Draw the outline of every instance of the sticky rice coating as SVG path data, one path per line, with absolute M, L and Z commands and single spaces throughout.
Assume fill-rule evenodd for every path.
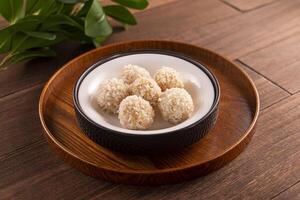
M 126 97 L 130 95 L 129 90 L 129 86 L 121 79 L 113 78 L 103 82 L 100 86 L 97 94 L 97 98 L 96 99 L 98 104 L 101 109 L 109 113 L 117 113 L 119 106 L 120 102 Z
M 189 118 L 194 109 L 194 106 L 192 98 L 188 92 L 184 89 L 180 88 L 170 88 L 172 89 L 168 89 L 164 92 L 162 94 L 159 100 L 158 107 L 162 115 L 163 119 L 173 124 L 177 124 Z
M 183 88 L 184 86 L 183 82 L 180 77 L 179 73 L 174 69 L 169 67 L 162 67 L 161 69 L 157 70 L 154 76 L 154 78 L 155 80 L 162 90 L 163 91 L 167 90 L 165 89 L 176 88 Z
M 121 78 L 126 82 L 124 83 L 130 84 L 134 82 L 137 78 L 146 77 L 150 78 L 151 77 L 149 72 L 145 69 L 136 65 L 135 65 L 130 64 L 123 67 L 121 74 Z
M 144 99 L 141 97 L 136 95 L 132 95 L 125 98 L 121 103 L 119 109 L 119 113 L 118 117 L 122 126 L 128 129 L 139 130 L 143 130 L 149 128 L 152 124 L 154 120 L 155 114 L 153 109 L 149 102 Z
M 143 97 L 145 100 L 149 101 L 152 106 L 156 106 L 158 102 L 158 100 L 161 94 L 161 90 L 157 83 L 152 79 L 150 78 L 143 77 L 135 80 L 130 86 L 130 90 L 131 94 Z

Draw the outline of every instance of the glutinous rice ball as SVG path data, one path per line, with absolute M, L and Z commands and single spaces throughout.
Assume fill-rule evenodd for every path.
M 149 128 L 153 122 L 155 114 L 153 109 L 149 102 L 145 100 L 141 97 L 139 96 L 133 95 L 125 98 L 121 103 L 119 109 L 119 113 L 118 117 L 122 126 L 129 129 L 139 130 L 143 130 Z
M 129 64 L 129 65 L 124 66 L 121 73 L 121 77 L 126 83 L 130 84 L 134 82 L 137 78 L 146 77 L 150 78 L 150 73 L 145 69 L 136 65 Z
M 113 78 L 103 82 L 100 86 L 97 94 L 97 98 L 96 99 L 98 104 L 101 109 L 109 113 L 117 113 L 119 106 L 120 102 L 126 97 L 129 95 L 129 86 L 121 79 Z
M 157 70 L 157 71 L 154 76 L 155 81 L 156 81 L 162 90 L 163 91 L 167 90 L 165 89 L 176 88 L 183 88 L 184 86 L 183 82 L 180 77 L 179 73 L 174 69 L 169 67 L 162 67 L 161 69 Z
M 173 124 L 177 124 L 189 118 L 191 113 L 193 112 L 194 108 L 192 97 L 190 95 L 185 89 L 179 88 L 170 88 L 172 89 L 168 89 L 164 92 L 162 94 L 159 100 L 158 107 L 162 115 L 163 119 Z
M 143 97 L 145 100 L 149 101 L 152 106 L 156 106 L 159 98 L 161 94 L 161 90 L 157 83 L 152 79 L 150 78 L 144 77 L 136 79 L 130 86 L 130 88 L 131 94 L 132 94 Z

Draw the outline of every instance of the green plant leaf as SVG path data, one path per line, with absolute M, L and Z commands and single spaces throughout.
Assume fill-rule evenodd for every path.
M 31 14 L 35 12 L 38 8 L 37 5 L 40 0 L 25 0 L 27 1 L 26 4 L 26 14 Z
M 75 6 L 74 4 L 70 4 L 60 3 L 60 5 L 56 13 L 58 14 L 62 14 L 69 15 L 72 13 Z
M 11 24 L 0 31 L 0 53 L 7 53 L 7 55 L 0 65 L 4 66 L 36 57 L 50 56 L 50 52 L 49 47 L 65 40 L 71 40 L 78 41 L 82 43 L 94 43 L 95 46 L 100 46 L 107 37 L 112 33 L 112 29 L 107 19 L 107 15 L 120 22 L 125 26 L 137 24 L 135 18 L 126 7 L 137 9 L 144 9 L 148 4 L 148 0 L 112 0 L 120 5 L 107 6 L 103 9 L 99 0 L 0 0 L 0 14 Z
M 34 15 L 47 16 L 55 14 L 61 10 L 61 12 L 64 8 L 64 4 L 62 7 L 62 3 L 57 1 L 58 0 L 25 0 L 27 1 L 26 10 L 26 15 Z
M 75 4 L 81 2 L 85 2 L 88 0 L 57 0 L 59 1 L 66 4 Z
M 59 43 L 64 40 L 66 40 L 66 37 L 62 34 L 56 33 L 56 37 L 55 40 L 49 40 L 33 37 L 26 34 L 22 32 L 18 32 L 13 36 L 11 40 L 11 44 L 10 48 L 9 53 L 21 52 L 22 51 L 29 50 L 33 48 L 49 47 L 50 46 Z
M 0 64 L 0 70 L 6 69 L 4 68 L 9 65 L 10 65 L 23 61 L 31 59 L 38 57 L 52 57 L 56 56 L 56 52 L 48 48 L 43 48 L 45 49 L 32 50 L 17 52 L 13 54 L 9 54 L 8 56 L 4 58 Z
M 108 38 L 106 36 L 102 36 L 104 37 L 100 36 L 98 37 L 93 39 L 93 43 L 95 47 L 97 47 L 101 46 L 101 44 Z
M 25 49 L 32 47 L 38 47 L 42 46 L 55 44 L 63 40 L 61 35 L 60 38 L 56 38 L 56 32 L 62 32 L 66 29 L 69 29 L 66 26 L 75 27 L 71 31 L 81 36 L 84 35 L 84 29 L 83 25 L 84 23 L 80 18 L 82 25 L 75 20 L 68 16 L 62 15 L 56 15 L 52 16 L 28 16 L 20 20 L 15 24 L 11 25 L 4 29 L 0 30 L 0 53 L 9 52 L 21 39 L 27 35 L 32 37 L 27 38 L 25 43 L 21 47 Z M 38 27 L 40 31 L 36 31 Z M 74 29 L 79 29 L 75 32 Z M 63 27 L 62 25 L 67 25 Z
M 147 0 L 112 0 L 112 1 L 122 5 L 130 8 L 142 10 L 146 8 L 148 5 L 149 4 Z
M 51 16 L 29 16 L 22 19 L 15 24 L 8 27 L 4 29 L 0 30 L 0 53 L 11 51 L 16 51 L 15 47 L 18 46 L 17 51 L 25 50 L 30 48 L 43 47 L 55 44 L 60 42 L 66 39 L 77 40 L 84 42 L 91 42 L 91 39 L 84 34 L 84 21 L 80 18 L 71 17 L 64 15 L 55 15 Z M 36 31 L 38 27 L 40 31 Z M 23 41 L 24 37 L 26 39 Z
M 79 17 L 86 16 L 88 12 L 89 11 L 91 6 L 93 2 L 93 0 L 87 0 L 89 1 L 85 2 L 83 6 L 80 10 L 80 11 L 75 15 Z
M 43 0 L 40 0 L 39 2 L 40 10 L 37 11 L 39 15 L 43 16 L 43 15 L 47 16 L 55 14 L 61 9 L 61 3 L 57 2 L 59 1 L 54 0 L 50 1 L 52 0 L 46 0 L 48 3 L 49 1 L 48 6 L 46 6 Z
M 11 28 L 7 28 L 0 30 L 0 53 L 8 52 L 10 50 L 11 42 L 12 35 L 11 32 L 12 32 Z
M 73 17 L 73 18 L 69 16 L 61 14 L 58 15 L 48 16 L 47 17 L 43 19 L 43 23 L 40 28 L 40 30 L 44 30 L 45 31 L 50 30 L 54 27 L 58 27 L 61 25 L 67 25 L 76 27 L 81 30 L 83 31 L 84 29 L 84 21 L 79 18 Z
M 40 19 L 34 19 L 31 17 L 21 19 L 17 22 L 14 24 L 10 25 L 5 28 L 0 30 L 0 34 L 2 32 L 7 32 L 12 35 L 13 34 L 18 31 L 31 31 L 36 30 L 36 29 L 41 22 Z
M 85 19 L 85 34 L 93 38 L 96 38 L 100 36 L 107 36 L 111 34 L 112 33 L 112 29 L 110 25 L 107 20 L 106 16 L 98 0 L 93 0 L 92 4 L 89 10 Z
M 54 40 L 56 39 L 56 35 L 52 33 L 43 32 L 31 31 L 22 31 L 26 34 L 33 37 L 47 40 Z
M 1 41 L 0 39 L 0 53 L 8 52 L 10 50 L 11 46 L 11 41 L 12 37 L 10 36 L 6 36 L 4 40 L 3 37 Z M 0 33 L 0 37 L 1 39 L 1 35 Z
M 24 5 L 23 4 L 23 0 L 2 0 L 1 3 L 0 10 L 0 14 L 9 22 L 13 24 L 14 23 L 19 19 L 23 17 L 24 17 L 25 13 Z
M 135 18 L 130 12 L 128 9 L 122 6 L 116 5 L 110 5 L 108 6 L 104 6 L 103 9 L 106 14 L 116 20 L 125 24 L 134 25 L 138 24 Z
M 57 32 L 63 34 L 68 40 L 79 41 L 82 43 L 92 43 L 92 38 L 89 37 L 85 35 L 83 31 L 71 26 L 64 26 L 64 28 L 62 29 L 58 29 Z
M 38 20 L 34 19 L 31 17 L 27 17 L 20 20 L 16 23 L 5 28 L 1 30 L 0 31 L 0 53 L 4 53 L 10 51 L 12 47 L 12 39 L 13 39 L 15 34 L 20 31 L 32 31 L 36 29 L 37 27 L 41 22 Z

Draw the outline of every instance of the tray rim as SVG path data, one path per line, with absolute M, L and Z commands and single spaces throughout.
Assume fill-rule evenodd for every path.
M 176 172 L 189 169 L 198 167 L 204 164 L 216 161 L 221 158 L 225 156 L 232 151 L 237 148 L 242 144 L 244 140 L 249 139 L 248 143 L 253 135 L 255 126 L 259 115 L 260 109 L 260 100 L 258 92 L 256 87 L 254 83 L 248 74 L 240 67 L 225 57 L 214 51 L 195 45 L 176 41 L 168 40 L 129 40 L 127 41 L 110 44 L 100 48 L 96 48 L 92 50 L 86 52 L 77 57 L 74 58 L 62 66 L 59 70 L 55 72 L 47 82 L 42 91 L 40 96 L 38 109 L 39 111 L 39 117 L 44 131 L 43 131 L 49 143 L 51 143 L 57 147 L 59 147 L 60 153 L 65 153 L 65 155 L 72 157 L 78 160 L 82 163 L 87 164 L 95 168 L 120 174 L 126 174 L 147 175 L 169 173 Z M 237 68 L 245 77 L 249 82 L 252 88 L 255 95 L 255 110 L 254 115 L 251 123 L 241 138 L 222 153 L 212 159 L 207 160 L 200 162 L 195 163 L 181 167 L 177 167 L 165 169 L 154 169 L 150 171 L 148 170 L 132 170 L 123 170 L 125 169 L 116 170 L 103 166 L 99 166 L 87 160 L 80 158 L 57 140 L 48 128 L 45 119 L 43 115 L 43 105 L 46 93 L 49 88 L 51 84 L 61 72 L 68 67 L 71 63 L 75 62 L 79 59 L 95 52 L 104 49 L 126 44 L 143 43 L 145 42 L 159 42 L 189 46 L 193 48 L 199 48 L 210 53 L 215 55 L 225 60 L 229 63 Z M 236 156 L 232 157 L 235 158 Z

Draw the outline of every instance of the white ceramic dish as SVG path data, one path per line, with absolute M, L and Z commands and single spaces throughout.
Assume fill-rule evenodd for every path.
M 131 54 L 117 55 L 104 62 L 94 65 L 91 70 L 88 70 L 84 77 L 80 79 L 80 83 L 78 89 L 78 103 L 86 116 L 95 123 L 114 131 L 131 134 L 160 134 L 179 130 L 196 122 L 205 116 L 211 109 L 216 98 L 215 88 L 209 74 L 194 63 L 183 58 L 165 53 L 141 52 L 139 53 Z M 155 71 L 164 66 L 171 67 L 178 71 L 181 77 L 184 82 L 185 88 L 192 96 L 195 108 L 190 118 L 180 124 L 174 125 L 162 120 L 162 118 L 157 110 L 155 121 L 149 130 L 130 130 L 122 127 L 116 115 L 106 113 L 98 108 L 95 98 L 100 84 L 105 80 L 115 77 L 120 77 L 120 74 L 123 67 L 129 64 L 134 64 L 143 67 L 149 71 L 152 76 L 154 75 Z

